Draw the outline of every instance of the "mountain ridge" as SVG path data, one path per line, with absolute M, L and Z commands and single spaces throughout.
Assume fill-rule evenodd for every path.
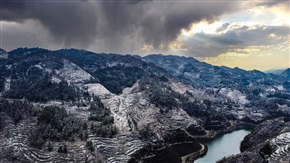
M 30 50 L 28 49 L 40 50 L 50 52 L 48 51 L 53 52 L 70 51 L 70 53 L 73 51 L 78 52 L 82 52 L 82 54 L 89 54 L 87 53 L 94 54 L 111 55 L 120 55 L 124 56 L 128 55 L 134 57 L 141 58 L 145 58 L 148 56 L 160 56 L 164 57 L 166 56 L 175 57 L 179 57 L 185 59 L 190 59 L 199 62 L 209 64 L 205 62 L 203 62 L 198 60 L 193 57 L 187 56 L 182 56 L 171 54 L 150 54 L 143 56 L 128 54 L 109 53 L 103 53 L 105 52 L 98 53 L 100 52 L 94 52 L 86 50 L 80 49 L 71 48 L 67 48 L 55 50 L 50 50 L 43 48 L 35 47 L 31 48 L 25 47 L 19 47 L 21 48 L 14 49 L 7 52 L 3 49 L 0 48 L 0 50 L 6 52 L 7 54 L 12 53 L 18 50 Z M 254 70 L 245 70 L 241 68 L 237 67 L 232 68 L 225 66 L 216 66 L 214 67 L 218 67 L 230 69 L 237 69 L 245 71 L 255 71 L 255 70 L 260 72 L 267 73 L 270 71 L 269 73 L 271 73 L 272 70 L 269 70 L 265 71 L 253 69 Z M 273 71 L 276 70 L 287 70 L 285 69 L 273 69 Z M 211 65 L 210 63 L 209 65 Z M 212 66 L 214 66 L 213 64 Z

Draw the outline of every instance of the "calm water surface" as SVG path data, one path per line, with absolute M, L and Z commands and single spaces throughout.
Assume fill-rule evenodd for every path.
M 231 154 L 236 154 L 240 153 L 239 146 L 240 148 L 240 143 L 246 135 L 250 133 L 251 131 L 243 129 L 235 131 L 234 131 L 230 133 L 220 136 L 213 140 L 206 143 L 208 146 L 208 150 L 207 154 L 203 157 L 195 161 L 195 163 L 214 163 L 219 160 L 226 156 L 233 155 Z

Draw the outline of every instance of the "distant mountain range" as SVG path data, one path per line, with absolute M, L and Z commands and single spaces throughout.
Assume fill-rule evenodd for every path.
M 273 69 L 265 71 L 265 73 L 274 73 L 272 74 L 280 75 L 284 72 L 290 69 L 290 68 L 286 69 Z
M 290 79 L 290 68 L 289 68 L 285 70 L 279 75 L 285 78 L 287 78 L 288 82 Z
M 228 132 L 237 128 L 239 124 L 249 123 L 254 125 L 258 125 L 265 120 L 277 117 L 290 117 L 290 91 L 289 68 L 280 74 L 266 73 L 257 70 L 249 71 L 238 68 L 232 68 L 215 66 L 202 62 L 190 57 L 154 54 L 143 57 L 130 55 L 95 53 L 83 50 L 73 49 L 63 49 L 54 51 L 37 48 L 19 48 L 8 52 L 0 49 L 0 131 L 8 134 L 4 137 L 0 137 L 0 143 L 4 147 L 0 154 L 0 162 L 13 162 L 14 158 L 21 162 L 60 162 L 71 160 L 82 162 L 136 162 L 140 161 L 149 162 L 156 160 L 160 162 L 181 162 L 181 157 L 188 157 L 190 153 L 202 153 L 207 152 L 199 140 L 211 139 L 222 133 Z M 9 156 L 12 150 L 15 155 Z M 66 156 L 62 153 L 71 153 Z
M 286 68 L 288 69 L 280 69 L 270 70 L 266 71 L 266 73 L 270 73 L 275 74 L 279 76 L 281 76 L 285 78 L 289 81 L 290 79 L 290 68 Z

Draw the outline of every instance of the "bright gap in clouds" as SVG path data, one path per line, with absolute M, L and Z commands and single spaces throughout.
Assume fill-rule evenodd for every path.
M 289 6 L 278 5 L 267 8 L 264 6 L 258 6 L 245 10 L 231 14 L 225 15 L 215 22 L 209 23 L 205 21 L 194 24 L 187 30 L 182 30 L 179 36 L 170 46 L 172 52 L 178 53 L 182 55 L 192 56 L 198 59 L 215 65 L 233 67 L 238 67 L 249 70 L 256 69 L 262 70 L 288 68 L 290 64 L 289 57 L 289 27 L 290 23 Z

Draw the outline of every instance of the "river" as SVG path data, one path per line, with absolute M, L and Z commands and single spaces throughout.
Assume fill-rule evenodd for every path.
M 250 133 L 251 131 L 243 129 L 240 129 L 227 134 L 222 135 L 211 141 L 205 143 L 208 147 L 208 151 L 206 155 L 203 157 L 196 160 L 195 163 L 213 163 L 221 159 L 226 156 L 229 156 L 233 154 L 237 154 L 240 153 L 239 147 L 240 149 L 240 143 L 246 135 Z

